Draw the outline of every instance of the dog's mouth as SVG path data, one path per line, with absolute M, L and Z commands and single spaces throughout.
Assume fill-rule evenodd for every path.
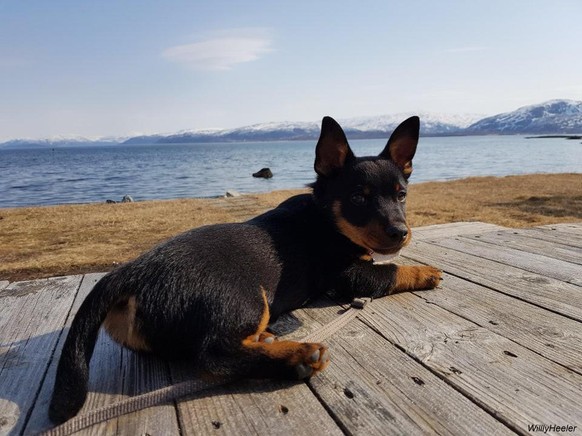
M 406 244 L 398 244 L 390 247 L 372 248 L 366 247 L 369 251 L 370 256 L 371 255 L 375 253 L 377 253 L 383 255 L 389 255 L 398 253 L 404 246 Z
M 411 229 L 407 225 L 408 231 L 406 237 L 402 241 L 394 243 L 394 242 L 379 243 L 377 242 L 379 238 L 371 238 L 373 242 L 369 244 L 366 244 L 366 248 L 373 253 L 377 253 L 383 255 L 390 255 L 398 253 L 400 250 L 409 244 L 411 237 Z
M 354 243 L 368 251 L 369 254 L 376 253 L 382 255 L 391 255 L 397 253 L 410 242 L 411 232 L 410 226 L 406 225 L 408 231 L 403 240 L 397 240 L 388 236 L 385 232 L 384 226 L 377 222 L 373 222 L 365 226 L 359 227 L 352 224 L 342 217 L 339 203 L 335 203 L 333 209 L 336 220 L 336 224 L 340 232 Z

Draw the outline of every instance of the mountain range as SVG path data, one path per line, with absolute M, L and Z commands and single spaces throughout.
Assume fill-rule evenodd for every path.
M 582 133 L 582 101 L 564 100 L 551 100 L 544 103 L 522 107 L 514 111 L 487 117 L 476 115 L 453 115 L 426 113 L 415 113 L 421 117 L 421 135 L 428 136 L 506 134 L 565 135 Z M 171 134 L 160 134 L 120 138 L 110 137 L 91 139 L 80 137 L 64 137 L 34 140 L 30 139 L 16 139 L 0 144 L 0 148 L 20 148 L 98 145 L 193 143 L 252 141 L 301 140 L 314 140 L 319 136 L 320 122 L 270 122 L 231 129 L 183 131 Z M 343 119 L 338 119 L 348 137 L 354 139 L 377 138 L 386 138 L 400 122 L 414 114 L 410 113 Z

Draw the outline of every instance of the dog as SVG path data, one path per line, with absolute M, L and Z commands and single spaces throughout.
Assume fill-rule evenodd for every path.
M 375 264 L 372 256 L 396 253 L 410 241 L 411 231 L 405 217 L 407 186 L 419 137 L 419 117 L 411 117 L 397 126 L 379 156 L 356 158 L 340 125 L 330 117 L 324 117 L 314 165 L 317 176 L 310 193 L 291 197 L 274 209 L 243 223 L 218 224 L 192 229 L 169 240 L 107 274 L 96 285 L 82 304 L 73 321 L 60 357 L 49 412 L 50 419 L 56 423 L 64 422 L 78 413 L 85 401 L 88 389 L 89 363 L 101 325 L 114 340 L 134 351 L 151 352 L 165 358 L 190 359 L 203 372 L 214 375 L 259 378 L 306 379 L 325 369 L 329 362 L 329 352 L 323 344 L 277 340 L 267 329 L 268 325 L 283 313 L 297 309 L 321 293 L 332 291 L 338 298 L 379 297 L 403 291 L 435 288 L 441 280 L 441 271 L 431 266 L 400 266 L 393 264 Z

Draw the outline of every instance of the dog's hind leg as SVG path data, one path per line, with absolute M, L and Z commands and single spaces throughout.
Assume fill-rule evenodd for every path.
M 261 378 L 266 377 L 271 378 L 302 379 L 310 377 L 325 369 L 329 362 L 329 353 L 327 347 L 319 343 L 305 343 L 290 341 L 278 341 L 270 343 L 250 342 L 246 340 L 243 343 L 243 351 L 240 355 L 252 361 L 256 361 L 257 365 L 249 369 L 249 376 Z
M 325 369 L 329 362 L 329 353 L 326 346 L 319 343 L 304 343 L 292 341 L 280 341 L 258 342 L 252 337 L 243 340 L 240 346 L 235 348 L 214 344 L 212 353 L 207 352 L 201 362 L 204 370 L 216 375 L 255 378 L 301 379 L 310 377 Z
M 329 352 L 324 345 L 317 343 L 304 343 L 292 341 L 277 341 L 274 336 L 266 330 L 270 316 L 266 296 L 263 290 L 263 307 L 256 331 L 252 334 L 234 341 L 230 335 L 222 340 L 216 340 L 207 349 L 202 359 L 203 370 L 219 375 L 226 375 L 255 378 L 303 379 L 309 377 L 326 368 L 329 362 Z

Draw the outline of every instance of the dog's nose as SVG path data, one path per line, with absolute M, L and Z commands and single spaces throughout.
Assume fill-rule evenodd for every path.
M 387 226 L 386 230 L 386 234 L 391 240 L 399 242 L 403 240 L 407 237 L 408 233 L 408 231 L 406 227 Z

